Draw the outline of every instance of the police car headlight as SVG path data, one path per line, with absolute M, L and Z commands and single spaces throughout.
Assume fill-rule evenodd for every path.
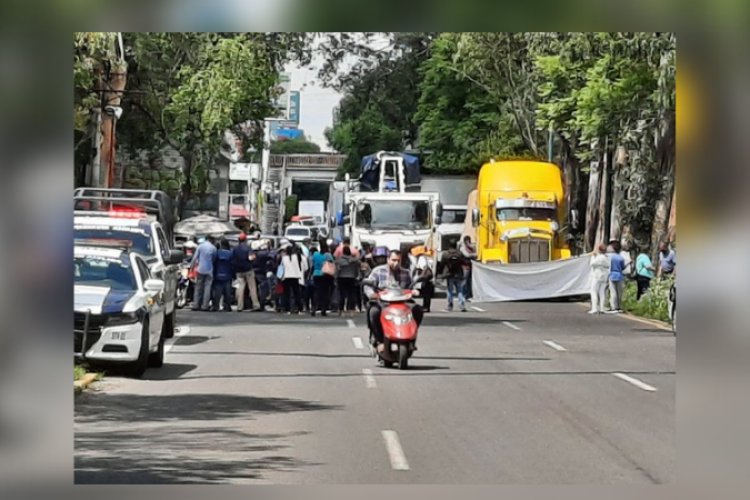
M 114 314 L 109 317 L 105 326 L 107 327 L 124 326 L 136 324 L 140 321 L 139 320 L 138 315 L 134 312 L 129 313 L 120 313 Z

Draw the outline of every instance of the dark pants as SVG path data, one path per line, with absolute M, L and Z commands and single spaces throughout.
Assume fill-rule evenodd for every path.
M 266 277 L 264 277 L 258 280 L 258 284 L 259 292 L 258 296 L 261 308 L 263 308 L 268 304 L 270 299 L 273 286 L 273 280 Z
M 638 301 L 645 292 L 649 289 L 651 279 L 640 275 L 636 276 L 637 286 L 637 299 Z
M 208 310 L 210 302 L 213 282 L 213 274 L 202 274 L 198 273 L 196 278 L 195 291 L 195 299 L 193 303 L 193 310 Z
M 342 311 L 346 310 L 351 311 L 355 310 L 357 297 L 356 292 L 357 287 L 355 278 L 338 278 L 339 304 L 339 310 Z
M 380 316 L 382 311 L 382 306 L 377 302 L 372 302 L 370 303 L 368 311 L 368 326 L 374 337 L 375 345 L 383 342 L 384 334 L 380 320 Z M 412 314 L 419 327 L 422 321 L 424 312 L 422 307 L 416 304 L 411 306 L 412 310 Z
M 473 297 L 472 290 L 472 271 L 470 267 L 464 270 L 464 276 L 465 282 L 464 287 L 464 295 L 465 299 L 469 299 Z
M 423 304 L 424 312 L 429 312 L 431 309 L 431 301 L 434 295 L 434 283 L 431 280 L 423 282 L 420 291 L 420 295 L 423 299 Z
M 324 273 L 323 275 L 314 277 L 315 295 L 314 308 L 312 311 L 320 310 L 324 314 L 328 311 L 330 304 L 333 285 L 333 277 Z
M 214 280 L 213 285 L 213 299 L 212 310 L 219 311 L 221 300 L 223 297 L 223 309 L 226 311 L 231 311 L 232 297 L 232 280 Z
M 289 278 L 283 280 L 284 292 L 284 301 L 286 309 L 286 312 L 291 312 L 292 310 L 299 311 L 302 309 L 302 302 L 300 292 L 300 286 L 297 278 Z M 294 297 L 294 303 L 297 309 L 293 309 L 291 299 L 292 294 Z

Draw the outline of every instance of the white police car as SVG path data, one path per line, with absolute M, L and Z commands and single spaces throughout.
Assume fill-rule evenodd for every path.
M 140 255 L 125 248 L 129 242 L 122 242 L 120 246 L 111 241 L 112 247 L 77 244 L 74 248 L 74 295 L 75 299 L 74 352 L 76 358 L 90 361 L 125 364 L 130 375 L 140 378 L 148 366 L 159 367 L 163 365 L 165 340 L 162 328 L 165 316 L 164 296 L 164 281 L 152 278 L 148 266 Z

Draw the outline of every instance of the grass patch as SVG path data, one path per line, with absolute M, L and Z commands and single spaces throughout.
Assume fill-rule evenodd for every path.
M 667 322 L 669 321 L 668 308 L 668 297 L 670 288 L 674 281 L 673 277 L 661 279 L 652 279 L 650 286 L 646 293 L 642 296 L 640 300 L 636 300 L 637 292 L 637 283 L 634 281 L 628 281 L 625 287 L 622 305 L 623 309 L 635 315 L 643 317 Z
M 75 366 L 74 364 L 74 381 L 76 381 L 80 379 L 87 372 L 86 368 L 80 365 L 76 364 Z

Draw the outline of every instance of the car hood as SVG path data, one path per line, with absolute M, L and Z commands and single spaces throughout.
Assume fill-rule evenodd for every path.
M 94 314 L 104 314 L 121 312 L 129 300 L 136 294 L 136 290 L 114 290 L 109 287 L 92 286 L 84 285 L 76 285 L 74 288 L 74 311 L 81 312 L 89 311 Z

